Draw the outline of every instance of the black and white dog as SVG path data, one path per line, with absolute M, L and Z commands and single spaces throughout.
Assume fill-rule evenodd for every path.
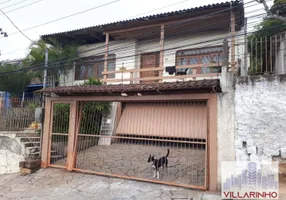
M 148 163 L 152 162 L 153 173 L 154 173 L 153 177 L 154 179 L 157 174 L 157 178 L 158 180 L 160 176 L 159 175 L 159 169 L 162 165 L 162 167 L 166 167 L 167 169 L 168 165 L 168 161 L 167 157 L 169 156 L 169 151 L 170 153 L 169 149 L 167 149 L 167 153 L 166 156 L 162 157 L 159 159 L 155 159 L 153 154 L 153 156 L 150 155 L 148 159 Z

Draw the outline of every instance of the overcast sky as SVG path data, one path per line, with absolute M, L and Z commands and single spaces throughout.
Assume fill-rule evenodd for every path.
M 27 36 L 33 40 L 38 40 L 40 35 L 65 31 L 87 27 L 122 20 L 128 18 L 134 18 L 154 14 L 184 9 L 216 3 L 225 2 L 220 0 L 135 0 L 119 0 L 119 1 L 82 14 L 78 15 L 52 23 L 40 27 L 25 31 L 24 32 Z M 18 27 L 21 30 L 31 27 L 53 20 L 75 13 L 110 2 L 115 1 L 116 0 L 43 0 L 39 2 L 21 9 L 10 12 L 12 10 L 40 0 L 0 0 L 0 7 Z M 10 36 L 6 37 L 0 36 L 0 47 L 1 53 L 0 60 L 15 59 L 23 58 L 27 54 L 29 45 L 31 42 L 21 34 L 19 32 L 4 15 L 0 13 L 0 27 Z M 263 6 L 253 2 L 253 0 L 245 0 L 246 6 L 246 16 L 252 16 L 263 12 Z M 268 2 L 268 6 L 272 6 L 272 1 Z M 253 22 L 250 26 L 254 26 Z M 252 20 L 259 20 L 256 18 Z M 16 34 L 11 34 L 16 32 Z

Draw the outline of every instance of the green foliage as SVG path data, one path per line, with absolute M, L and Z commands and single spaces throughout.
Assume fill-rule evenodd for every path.
M 83 106 L 82 111 L 82 119 L 80 129 L 80 133 L 83 134 L 91 134 L 95 135 L 99 134 L 101 125 L 102 118 L 107 112 L 109 107 L 109 103 L 107 102 L 81 102 L 83 103 L 79 106 Z M 68 104 L 55 104 L 53 118 L 53 132 L 56 133 L 68 133 L 69 116 L 70 110 L 70 105 Z M 98 85 L 103 84 L 97 79 L 90 79 L 86 81 L 81 85 Z
M 14 73 L 8 74 L 4 76 L 0 77 L 0 91 L 4 91 L 8 92 L 13 96 L 19 95 L 30 82 L 32 78 L 33 75 L 31 73 L 27 72 L 17 72 L 19 73 Z M 8 73 L 12 71 L 24 69 L 24 66 L 15 64 L 9 64 L 3 63 L 5 64 L 0 64 L 0 74 L 3 73 Z
M 83 110 L 82 121 L 80 129 L 80 133 L 85 134 L 99 134 L 101 123 L 102 118 L 104 114 L 108 111 L 109 106 L 109 102 L 85 102 L 84 105 Z M 100 85 L 102 84 L 100 80 L 98 79 L 89 79 L 82 84 L 83 85 Z
M 48 76 L 53 76 L 57 80 L 59 77 L 59 73 L 63 73 L 63 74 L 67 73 L 67 71 L 73 67 L 73 63 L 74 63 L 73 59 L 76 58 L 76 54 L 78 46 L 78 45 L 72 43 L 63 47 L 57 42 L 53 40 L 53 45 L 51 45 L 47 44 L 44 40 L 40 40 L 36 43 L 31 45 L 30 47 L 30 51 L 26 59 L 28 60 L 31 65 L 44 65 L 45 61 L 45 51 L 47 47 L 48 49 L 48 64 L 49 62 L 47 73 L 48 71 Z M 35 77 L 39 77 L 41 81 L 43 78 L 43 69 L 38 71 L 35 75 Z
M 80 85 L 100 85 L 103 83 L 98 79 L 90 78 L 82 84 Z
M 52 132 L 55 133 L 68 133 L 69 118 L 70 108 L 70 104 L 60 103 L 54 105 L 53 122 L 53 127 Z
M 70 44 L 63 47 L 58 43 L 54 41 L 52 46 L 47 44 L 44 40 L 39 40 L 38 42 L 34 43 L 30 46 L 29 53 L 25 59 L 20 63 L 0 63 L 0 73 L 4 73 L 19 70 L 33 66 L 44 66 L 45 60 L 45 50 L 48 46 L 49 52 L 49 59 L 48 76 L 53 77 L 54 82 L 59 79 L 59 73 L 64 74 L 73 67 L 74 59 L 76 55 L 78 45 L 74 44 Z M 25 88 L 31 82 L 32 78 L 38 78 L 43 81 L 43 75 L 44 67 L 40 67 L 38 70 L 34 70 L 19 72 L 7 75 L 0 78 L 0 91 L 5 91 L 10 93 L 14 96 L 19 95 Z M 55 62 L 57 64 L 51 64 Z

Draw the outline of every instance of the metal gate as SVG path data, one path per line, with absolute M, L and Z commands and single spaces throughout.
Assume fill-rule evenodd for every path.
M 70 107 L 71 107 L 69 102 L 54 102 L 52 103 L 51 116 L 51 123 L 49 128 L 50 132 L 49 142 L 48 161 L 48 165 L 51 166 L 55 167 L 66 168 L 67 159 L 68 139 L 69 139 Z
M 175 101 L 171 102 L 137 102 L 132 103 L 110 102 L 81 102 L 79 106 L 79 112 L 77 128 L 75 139 L 74 165 L 73 170 L 130 179 L 181 186 L 199 189 L 207 189 L 208 159 L 208 152 L 207 148 L 208 136 L 208 122 L 207 105 L 206 101 Z M 66 136 L 65 133 L 53 133 L 54 135 Z M 65 163 L 64 157 L 62 161 L 58 160 L 55 162 Z M 167 157 L 167 164 L 165 158 L 158 161 L 161 157 Z M 157 171 L 151 165 L 159 167 Z

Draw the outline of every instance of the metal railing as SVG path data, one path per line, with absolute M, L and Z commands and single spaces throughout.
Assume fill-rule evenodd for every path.
M 274 35 L 262 37 L 248 38 L 247 45 L 247 49 L 248 53 L 247 60 L 248 75 L 271 74 L 282 74 L 286 73 L 285 60 L 285 32 Z
M 0 131 L 23 131 L 29 129 L 37 129 L 37 124 L 35 123 L 35 127 L 31 126 L 33 122 L 35 122 L 35 111 L 37 107 L 40 107 L 40 99 L 38 98 L 29 98 L 25 99 L 17 98 L 11 98 L 0 97 Z

